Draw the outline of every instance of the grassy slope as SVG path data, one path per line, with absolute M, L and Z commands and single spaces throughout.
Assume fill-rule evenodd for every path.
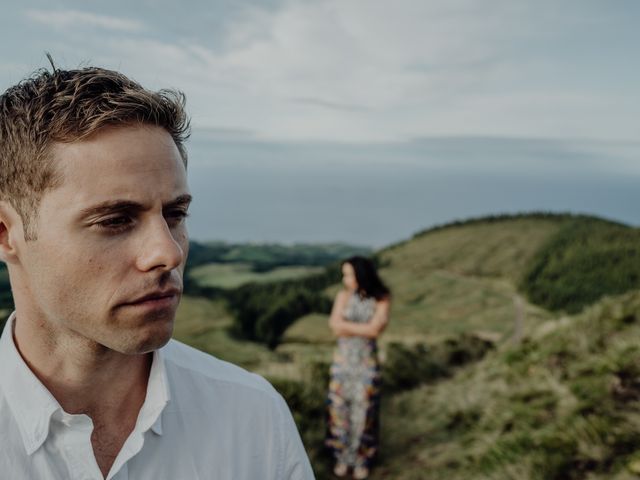
M 397 395 L 387 400 L 383 409 L 385 444 L 381 466 L 374 478 L 415 479 L 591 479 L 637 479 L 629 470 L 640 457 L 640 344 L 640 292 L 632 292 L 621 297 L 603 300 L 579 316 L 544 322 L 532 331 L 528 342 L 523 345 L 505 345 L 482 361 L 461 371 L 452 379 Z
M 501 222 L 454 227 L 425 234 L 395 248 L 389 248 L 381 253 L 382 264 L 390 264 L 380 272 L 394 291 L 394 322 L 388 332 L 390 336 L 424 335 L 433 336 L 465 331 L 487 330 L 500 334 L 509 334 L 514 316 L 515 285 L 528 261 L 551 234 L 556 232 L 560 224 L 555 221 L 523 218 Z M 528 318 L 533 319 L 546 314 L 531 305 L 528 309 Z

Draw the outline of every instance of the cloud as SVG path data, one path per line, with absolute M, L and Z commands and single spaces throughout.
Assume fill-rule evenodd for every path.
M 620 30 L 621 12 L 599 8 L 596 1 L 586 4 L 572 0 L 545 10 L 538 2 L 499 0 L 481 4 L 474 0 L 399 0 L 391 4 L 385 0 L 289 0 L 272 2 L 268 8 L 260 2 L 237 3 L 231 15 L 220 3 L 173 11 L 171 23 L 156 11 L 151 16 L 124 4 L 108 7 L 115 16 L 71 10 L 28 10 L 30 21 L 56 27 L 55 47 L 69 55 L 121 70 L 154 89 L 173 85 L 187 93 L 194 126 L 247 130 L 264 139 L 357 141 L 362 142 L 400 141 L 416 137 L 440 135 L 478 135 L 638 139 L 634 128 L 640 97 L 632 94 L 633 68 L 614 74 L 633 52 L 620 48 L 617 55 L 604 55 L 604 44 Z M 106 30 L 99 36 L 75 31 L 78 24 Z M 603 33 L 598 46 L 591 45 L 594 30 Z M 624 45 L 633 45 L 629 30 Z M 602 66 L 605 57 L 612 65 Z
M 408 126 L 414 121 L 411 111 L 431 109 L 426 117 L 434 117 L 434 106 L 444 105 L 482 81 L 494 67 L 496 21 L 487 16 L 488 20 L 459 22 L 464 13 L 434 4 L 404 0 L 391 8 L 387 2 L 372 0 L 365 3 L 328 0 L 320 2 L 287 2 L 282 8 L 265 10 L 257 6 L 248 7 L 225 28 L 228 34 L 222 45 L 211 46 L 202 34 L 178 44 L 152 39 L 112 38 L 109 44 L 113 52 L 126 52 L 127 58 L 120 65 L 131 65 L 140 75 L 161 77 L 187 91 L 196 106 L 194 124 L 220 126 L 227 122 L 230 127 L 254 130 L 265 137 L 287 139 L 386 140 L 430 133 L 424 120 L 418 120 L 418 126 Z M 468 8 L 471 2 L 457 0 L 458 10 Z M 467 29 L 458 36 L 448 33 L 461 28 Z M 354 122 L 353 113 L 368 113 Z
M 30 9 L 25 12 L 27 18 L 33 21 L 56 29 L 79 28 L 98 28 L 106 30 L 118 31 L 131 33 L 143 31 L 145 27 L 143 23 L 135 20 L 107 15 L 103 15 L 75 10 L 44 10 Z
M 404 139 L 422 135 L 468 134 L 606 137 L 634 135 L 628 122 L 612 127 L 606 119 L 616 117 L 613 91 L 602 95 L 580 86 L 579 76 L 573 85 L 562 85 L 556 78 L 573 74 L 551 51 L 537 56 L 529 45 L 559 42 L 562 35 L 570 35 L 584 23 L 595 22 L 589 12 L 574 16 L 558 11 L 552 16 L 539 12 L 535 4 L 502 0 L 480 6 L 473 0 L 453 0 L 446 2 L 400 0 L 392 5 L 383 0 L 352 1 L 330 0 L 314 2 L 292 1 L 278 9 L 266 11 L 256 6 L 247 9 L 226 28 L 230 32 L 222 49 L 213 49 L 203 44 L 184 48 L 200 62 L 196 69 L 213 89 L 223 78 L 240 109 L 246 106 L 245 119 L 233 113 L 233 125 L 243 125 L 271 139 L 322 139 L 366 141 Z M 208 94 L 212 112 L 220 98 L 214 94 Z M 353 113 L 367 112 L 354 120 Z
M 361 105 L 349 104 L 344 104 L 317 98 L 299 97 L 295 97 L 290 100 L 296 103 L 320 107 L 335 110 L 351 112 L 365 112 L 371 110 L 366 107 Z
M 497 19 L 490 15 L 479 15 L 470 1 L 451 1 L 457 8 L 444 6 L 440 3 L 401 0 L 392 6 L 386 1 L 348 2 L 330 0 L 321 2 L 292 2 L 286 8 L 267 14 L 256 9 L 248 12 L 233 28 L 236 32 L 250 32 L 250 34 L 235 33 L 245 41 L 232 44 L 224 61 L 229 67 L 245 73 L 252 89 L 280 97 L 320 98 L 331 103 L 366 105 L 372 108 L 394 108 L 431 100 L 482 83 L 501 49 L 500 41 L 507 35 L 503 25 L 509 25 L 515 15 L 511 8 L 497 9 Z
M 210 127 L 206 128 L 196 128 L 192 133 L 197 139 L 198 142 L 214 141 L 225 141 L 248 142 L 252 141 L 256 139 L 255 132 L 246 129 L 234 128 L 219 128 Z

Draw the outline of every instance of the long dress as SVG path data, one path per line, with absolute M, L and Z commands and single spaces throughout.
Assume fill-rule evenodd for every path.
M 380 369 L 377 354 L 377 343 L 375 339 L 353 336 L 339 338 L 330 371 L 330 380 L 327 404 L 327 435 L 325 443 L 333 451 L 336 461 L 354 467 L 362 466 L 369 469 L 378 449 L 380 390 Z M 370 297 L 362 298 L 356 292 L 349 300 L 342 315 L 349 321 L 363 323 L 370 321 L 375 310 L 376 300 Z

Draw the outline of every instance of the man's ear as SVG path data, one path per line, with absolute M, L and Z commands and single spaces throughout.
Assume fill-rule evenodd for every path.
M 6 201 L 0 201 L 0 260 L 8 264 L 17 262 L 18 245 L 19 239 L 24 239 L 24 234 L 22 221 L 16 210 Z

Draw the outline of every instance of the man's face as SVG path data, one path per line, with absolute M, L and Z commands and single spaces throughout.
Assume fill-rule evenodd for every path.
M 185 219 L 190 199 L 184 166 L 178 150 L 168 132 L 159 127 L 140 125 L 105 128 L 88 139 L 70 144 L 56 144 L 53 149 L 54 160 L 62 177 L 61 185 L 43 196 L 37 218 L 37 239 L 22 244 L 20 260 L 24 277 L 24 294 L 32 314 L 37 316 L 45 326 L 72 338 L 89 340 L 90 344 L 129 354 L 151 351 L 165 344 L 172 334 L 173 324 L 182 289 L 182 278 L 188 247 Z

